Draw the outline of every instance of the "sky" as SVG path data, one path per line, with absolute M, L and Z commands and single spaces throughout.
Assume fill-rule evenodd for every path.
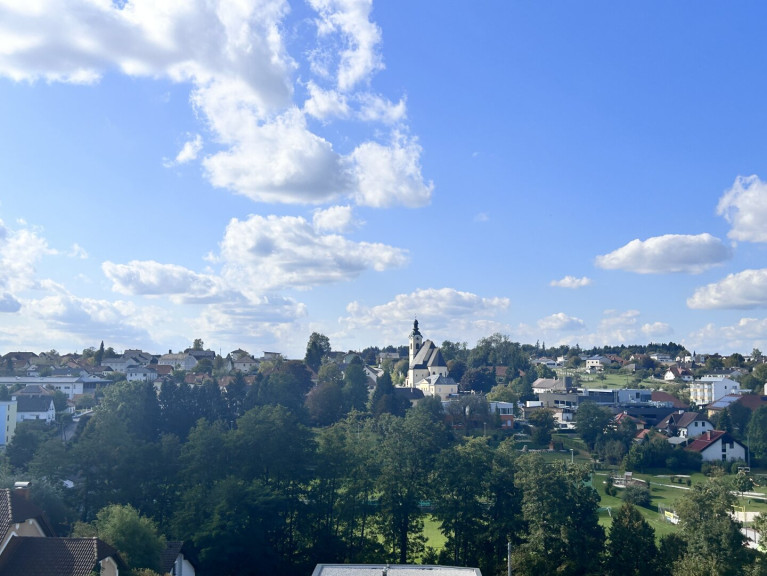
M 749 354 L 755 347 L 767 351 L 767 136 L 767 5 L 761 2 L 526 2 L 511 0 L 416 2 L 409 0 L 113 0 L 0 0 L 0 353 L 19 350 L 73 352 L 100 345 L 159 352 L 188 348 L 196 338 L 223 355 L 236 348 L 302 358 L 311 332 L 327 335 L 334 350 L 360 350 L 368 346 L 405 345 L 415 317 L 426 339 L 468 343 L 498 332 L 524 344 L 597 346 L 675 341 L 695 353 Z

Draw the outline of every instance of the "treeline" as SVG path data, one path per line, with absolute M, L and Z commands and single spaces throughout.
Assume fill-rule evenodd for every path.
M 97 529 L 116 515 L 114 505 L 131 506 L 168 538 L 187 541 L 201 574 L 309 574 L 317 562 L 418 562 L 479 567 L 485 575 L 505 574 L 507 545 L 511 543 L 515 575 L 660 574 L 763 574 L 763 556 L 743 548 L 737 525 L 727 513 L 733 498 L 715 482 L 689 492 L 690 505 L 679 506 L 681 531 L 657 545 L 651 528 L 636 510 L 628 506 L 615 515 L 609 534 L 598 524 L 599 500 L 587 468 L 561 460 L 551 463 L 538 454 L 520 453 L 511 438 L 457 435 L 446 423 L 439 400 L 427 399 L 398 415 L 390 413 L 386 394 L 381 394 L 363 411 L 353 410 L 331 426 L 310 429 L 303 402 L 307 384 L 299 363 L 282 363 L 250 385 L 238 380 L 223 394 L 216 384 L 194 387 L 167 382 L 157 395 L 150 384 L 118 383 L 107 388 L 96 411 L 73 442 L 40 438 L 23 452 L 8 449 L 14 468 L 6 480 L 33 479 L 33 495 L 65 535 L 78 522 L 90 523 Z M 439 551 L 428 547 L 423 532 L 427 514 L 437 522 L 446 542 Z

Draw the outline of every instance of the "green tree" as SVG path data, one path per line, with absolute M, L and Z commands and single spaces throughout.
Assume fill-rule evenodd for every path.
M 742 574 L 748 560 L 744 545 L 745 537 L 740 531 L 740 524 L 730 515 L 735 499 L 730 490 L 730 486 L 721 478 L 714 478 L 702 483 L 697 483 L 676 502 L 676 511 L 679 517 L 680 532 L 686 543 L 686 553 L 675 565 L 674 574 L 706 574 L 712 576 L 733 576 Z
M 331 381 L 319 383 L 307 394 L 305 405 L 313 423 L 319 426 L 327 426 L 336 422 L 344 415 L 344 395 L 341 386 L 336 382 Z
M 196 338 L 193 342 L 192 349 L 196 351 L 200 351 L 204 350 L 204 343 L 202 339 L 200 338 Z
M 655 541 L 655 535 L 654 530 L 635 507 L 627 502 L 613 515 L 608 537 L 605 572 L 609 576 L 652 576 L 660 573 L 658 569 L 658 551 Z
M 767 406 L 761 406 L 752 413 L 748 426 L 748 435 L 750 439 L 750 449 L 754 455 L 761 459 L 767 458 Z
M 442 451 L 437 459 L 435 473 L 439 483 L 431 497 L 434 507 L 434 515 L 441 523 L 441 531 L 446 538 L 444 553 L 439 559 L 440 563 L 461 566 L 475 566 L 479 565 L 489 524 L 487 503 L 489 499 L 486 480 L 491 470 L 492 453 L 485 439 L 477 437 Z
M 533 427 L 532 434 L 533 442 L 540 445 L 548 445 L 552 437 L 552 431 L 555 425 L 554 415 L 552 411 L 544 408 L 536 410 L 530 414 L 528 420 Z
M 512 552 L 516 575 L 535 576 L 542 574 L 558 574 L 569 576 L 600 573 L 604 536 L 604 529 L 599 525 L 597 513 L 599 498 L 595 490 L 588 484 L 589 470 L 581 465 L 572 466 L 560 461 L 548 465 L 539 454 L 528 454 L 517 459 L 518 468 L 516 474 L 517 486 L 522 490 L 522 516 L 527 528 L 521 544 Z
M 414 561 L 424 549 L 423 522 L 423 511 L 418 504 L 428 493 L 428 480 L 436 456 L 444 444 L 443 431 L 433 422 L 428 413 L 421 410 L 410 410 L 403 419 L 383 414 L 378 423 L 382 438 L 379 454 L 381 466 L 377 487 L 380 494 L 379 505 L 378 528 L 390 560 L 403 564 Z
M 102 339 L 98 350 L 94 355 L 94 363 L 96 366 L 100 366 L 102 361 L 103 361 L 105 352 L 104 343 Z
M 343 378 L 343 388 L 344 404 L 347 412 L 350 410 L 356 410 L 360 411 L 365 409 L 369 398 L 367 382 L 368 378 L 364 370 L 364 366 L 359 358 L 355 357 L 345 368 Z
M 593 450 L 597 441 L 605 432 L 612 418 L 611 411 L 592 402 L 585 402 L 580 404 L 575 415 L 575 425 L 578 433 L 590 449 Z
M 304 361 L 308 367 L 315 372 L 318 371 L 322 362 L 323 358 L 330 354 L 331 350 L 330 342 L 328 337 L 315 331 L 310 336 L 309 340 L 307 344 L 305 357 Z
M 106 507 L 99 511 L 95 521 L 91 527 L 79 525 L 75 529 L 75 536 L 92 536 L 94 529 L 96 536 L 116 548 L 125 562 L 133 569 L 140 569 L 145 568 L 160 572 L 162 568 L 161 563 L 161 556 L 166 546 L 165 538 L 159 531 L 157 526 L 151 519 L 141 516 L 137 510 L 129 505 L 119 505 L 115 504 Z

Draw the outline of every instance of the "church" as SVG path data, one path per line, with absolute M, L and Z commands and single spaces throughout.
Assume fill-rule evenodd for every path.
M 445 399 L 450 394 L 457 394 L 458 390 L 457 383 L 448 376 L 448 367 L 438 347 L 430 340 L 424 341 L 418 327 L 418 320 L 416 319 L 409 337 L 409 366 L 405 386 L 422 390 L 425 396 L 435 396 Z

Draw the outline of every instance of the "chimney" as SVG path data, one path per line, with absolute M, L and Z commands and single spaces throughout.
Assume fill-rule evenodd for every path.
M 23 498 L 28 499 L 29 492 L 29 488 L 32 482 L 29 481 L 16 481 L 14 484 L 14 492 Z

